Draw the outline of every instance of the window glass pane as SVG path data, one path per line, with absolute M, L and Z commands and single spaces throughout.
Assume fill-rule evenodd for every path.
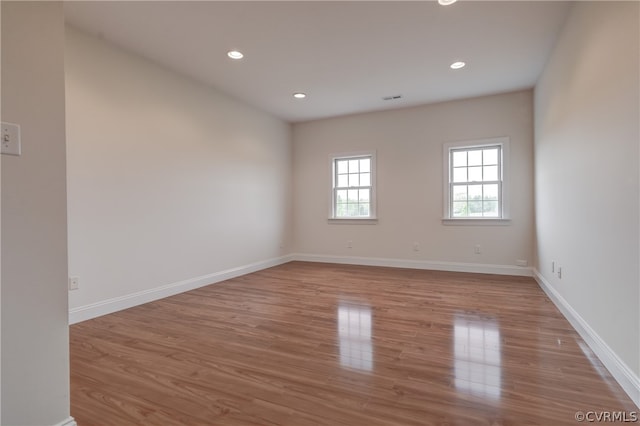
M 464 217 L 468 215 L 468 211 L 467 202 L 461 202 L 455 201 L 457 202 L 453 202 L 453 217 Z
M 336 207 L 336 216 L 341 217 L 341 216 L 345 216 L 347 212 L 347 205 L 345 204 L 337 204 Z
M 469 167 L 468 170 L 468 178 L 469 182 L 478 182 L 482 181 L 482 167 Z
M 487 200 L 498 200 L 498 185 L 496 184 L 486 184 L 488 185 L 483 185 L 484 189 L 484 199 Z
M 498 215 L 498 202 L 496 201 L 484 201 L 483 206 L 484 216 L 489 217 L 497 217 Z
M 348 176 L 350 175 L 338 175 L 338 178 L 337 187 L 347 187 L 348 185 Z
M 470 200 L 482 200 L 482 185 L 469 185 L 468 194 L 469 201 Z
M 359 204 L 359 215 L 362 216 L 369 216 L 369 204 L 362 203 L 364 204 Z
M 370 190 L 368 189 L 361 189 L 363 190 L 359 190 L 359 201 L 368 203 L 370 199 Z
M 497 181 L 498 179 L 498 167 L 496 166 L 487 166 L 483 167 L 483 180 L 486 181 Z
M 465 185 L 454 185 L 453 190 L 453 200 L 458 201 L 467 199 L 467 186 Z
M 352 189 L 348 190 L 348 200 L 350 203 L 353 202 L 357 202 L 358 198 L 358 191 L 357 189 L 351 190 Z
M 357 216 L 358 212 L 358 205 L 356 204 L 349 204 L 348 207 L 348 216 L 353 217 L 353 216 Z
M 370 177 L 370 173 L 361 173 L 360 176 L 360 186 L 370 186 L 371 184 Z
M 482 201 L 469 201 L 468 206 L 469 204 L 469 216 L 482 216 Z
M 463 167 L 461 168 L 454 168 L 453 171 L 453 182 L 467 182 L 467 168 Z
M 355 173 L 359 172 L 359 160 L 349 160 L 349 173 Z
M 347 191 L 345 190 L 339 190 L 337 191 L 336 192 L 336 203 L 342 203 L 347 201 Z
M 360 161 L 359 168 L 360 166 L 359 170 L 361 173 L 366 172 L 370 172 L 370 159 L 368 158 L 366 159 L 361 159 Z
M 468 151 L 468 165 L 471 166 L 478 166 L 482 165 L 482 151 L 480 150 L 476 150 L 472 151 Z
M 359 174 L 349 174 L 349 186 L 351 187 L 355 187 L 359 186 Z
M 454 151 L 453 154 L 453 166 L 456 167 L 460 167 L 467 166 L 467 155 L 466 151 Z
M 337 173 L 340 174 L 348 173 L 348 161 L 344 160 L 338 160 L 336 161 L 337 165 Z
M 490 148 L 492 149 L 487 149 L 483 150 L 483 164 L 486 165 L 497 165 L 498 163 L 498 148 Z

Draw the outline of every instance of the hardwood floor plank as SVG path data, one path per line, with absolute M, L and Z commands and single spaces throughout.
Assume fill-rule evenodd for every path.
M 71 326 L 70 333 L 72 414 L 80 426 L 173 425 L 507 425 L 575 425 L 574 413 L 580 410 L 633 411 L 637 408 L 531 278 L 297 262 L 293 262 Z

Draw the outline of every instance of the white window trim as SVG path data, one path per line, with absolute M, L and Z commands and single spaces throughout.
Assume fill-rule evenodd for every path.
M 330 174 L 329 185 L 329 198 L 328 221 L 331 224 L 377 224 L 377 178 L 376 151 L 361 151 L 357 152 L 330 154 L 329 159 L 329 170 Z M 370 206 L 370 213 L 369 217 L 335 217 L 334 183 L 335 175 L 334 167 L 336 159 L 344 159 L 362 157 L 366 156 L 371 157 L 371 183 Z
M 509 137 L 497 137 L 484 139 L 451 142 L 443 144 L 443 217 L 442 221 L 444 225 L 506 225 L 510 224 L 509 194 L 509 185 L 510 179 L 509 166 L 510 160 L 509 149 L 510 141 Z M 500 199 L 502 216 L 498 218 L 492 217 L 455 218 L 451 216 L 450 167 L 450 150 L 458 148 L 478 148 L 496 145 L 501 145 L 501 175 L 502 179 Z

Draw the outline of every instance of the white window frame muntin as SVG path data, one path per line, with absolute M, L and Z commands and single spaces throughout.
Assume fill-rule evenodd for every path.
M 510 157 L 509 153 L 510 137 L 503 136 L 483 139 L 450 142 L 443 144 L 443 224 L 462 224 L 467 225 L 482 224 L 486 225 L 491 224 L 498 224 L 502 225 L 507 224 L 510 220 L 509 197 L 509 190 L 508 188 L 510 179 L 509 168 L 509 161 Z M 503 180 L 499 186 L 500 190 L 499 210 L 501 213 L 501 217 L 454 217 L 451 215 L 452 205 L 451 193 L 452 183 L 452 157 L 451 152 L 457 150 L 468 150 L 479 149 L 498 145 L 501 147 L 499 161 L 500 165 L 499 176 Z
M 344 153 L 330 154 L 329 159 L 329 168 L 331 175 L 329 193 L 329 210 L 328 212 L 329 222 L 338 223 L 377 223 L 377 178 L 376 151 L 359 151 Z M 371 178 L 370 193 L 370 213 L 368 217 L 335 217 L 336 202 L 335 197 L 336 172 L 335 168 L 336 160 L 344 160 L 360 158 L 364 158 L 368 156 L 371 160 L 370 167 Z

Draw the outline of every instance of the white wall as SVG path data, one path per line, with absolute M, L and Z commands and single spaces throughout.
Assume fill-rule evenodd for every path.
M 2 1 L 2 120 L 20 124 L 22 133 L 22 157 L 2 156 L 2 311 L 2 425 L 51 425 L 69 421 L 69 390 L 66 197 L 64 84 L 64 26 L 62 4 L 58 2 L 10 2 Z
M 636 376 L 640 374 L 639 177 L 639 98 L 640 92 L 639 47 L 639 6 L 637 2 L 579 2 L 574 5 L 553 53 L 535 89 L 535 137 L 536 213 L 538 270 L 542 281 L 552 288 L 588 325 Z M 552 260 L 562 267 L 562 280 L 551 272 Z
M 280 257 L 290 251 L 291 191 L 291 137 L 289 124 L 234 100 L 211 88 L 187 79 L 76 30 L 67 27 L 65 60 L 67 92 L 69 263 L 70 275 L 80 277 L 80 290 L 69 292 L 72 310 L 144 293 L 151 298 L 166 296 L 160 289 L 174 285 L 172 292 L 212 282 L 216 273 Z M 149 299 L 131 299 L 130 306 Z M 111 304 L 106 310 L 126 305 Z M 103 312 L 93 311 L 88 316 Z
M 533 262 L 533 161 L 532 144 L 533 124 L 531 91 L 518 92 L 389 111 L 363 114 L 309 122 L 294 125 L 294 221 L 295 251 L 307 255 L 322 255 L 334 258 L 355 257 L 408 260 L 412 266 L 440 267 L 455 269 L 462 264 L 477 264 L 477 270 L 489 270 L 484 265 L 515 266 L 517 258 Z M 443 226 L 443 146 L 445 142 L 486 138 L 509 135 L 511 141 L 510 168 L 511 223 L 507 226 Z M 331 176 L 329 154 L 367 150 L 377 150 L 377 190 L 379 223 L 373 225 L 328 224 Z M 481 255 L 473 254 L 476 243 L 481 246 Z M 413 242 L 420 243 L 420 252 L 413 251 Z M 353 249 L 345 247 L 348 240 L 353 240 Z M 504 270 L 516 274 L 516 267 Z

